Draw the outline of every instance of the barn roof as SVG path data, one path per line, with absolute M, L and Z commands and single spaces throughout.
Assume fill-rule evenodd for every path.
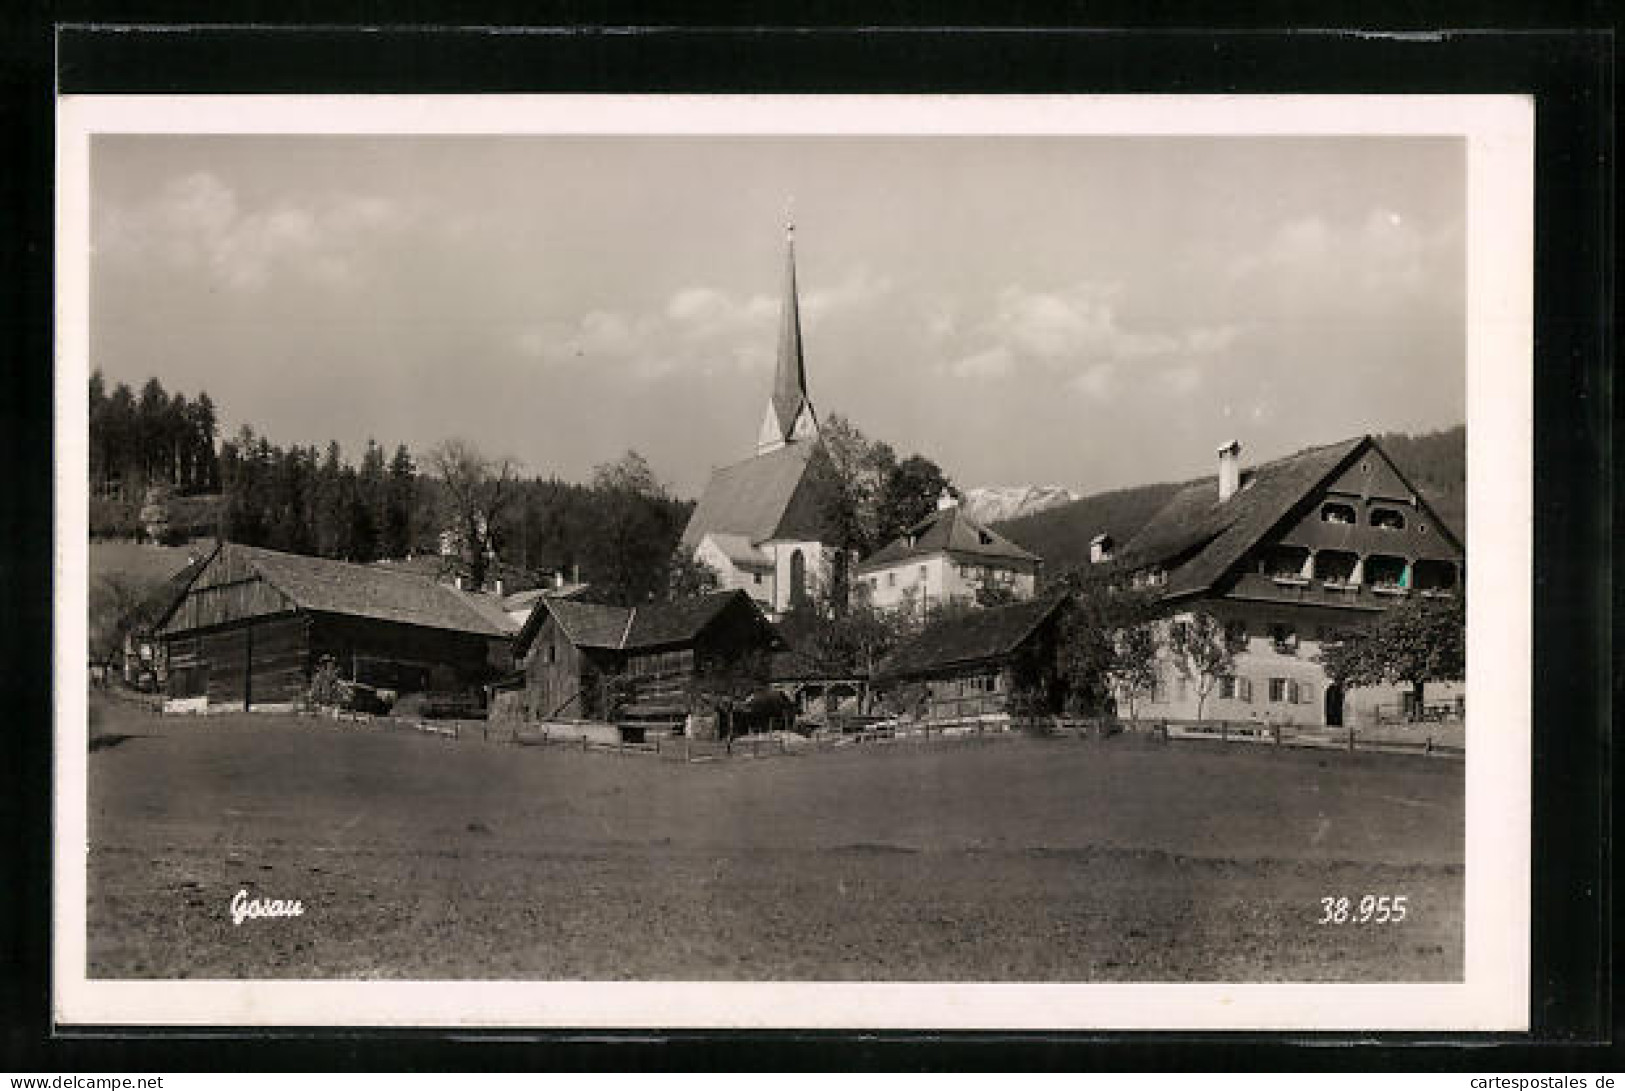
M 1219 501 L 1217 477 L 1207 477 L 1183 487 L 1125 546 L 1119 560 L 1124 567 L 1139 568 L 1155 565 L 1167 569 L 1169 579 L 1162 592 L 1168 598 L 1205 591 L 1221 578 L 1253 547 L 1347 462 L 1374 441 L 1365 436 L 1311 449 L 1243 471 L 1238 491 L 1228 501 Z
M 514 653 L 522 656 L 540 628 L 544 614 L 552 616 L 576 647 L 616 650 L 630 650 L 691 642 L 731 607 L 749 609 L 765 628 L 768 624 L 748 595 L 741 590 L 720 591 L 670 602 L 628 607 L 544 597 L 519 634 Z
M 857 570 L 861 572 L 883 567 L 915 557 L 944 552 L 957 556 L 1037 562 L 1039 558 L 998 533 L 974 521 L 957 506 L 935 511 L 860 563 Z
M 739 535 L 754 543 L 777 539 L 821 540 L 825 524 L 817 475 L 809 471 L 813 460 L 820 450 L 819 444 L 803 442 L 790 444 L 714 471 L 682 535 L 681 546 L 691 552 L 708 533 Z
M 923 675 L 945 670 L 995 663 L 1014 653 L 1046 622 L 1063 608 L 1067 598 L 1063 596 L 1033 600 L 1005 606 L 974 610 L 933 624 L 911 641 L 899 647 L 883 660 L 876 673 L 881 679 Z
M 257 547 L 228 543 L 220 548 L 238 553 L 259 575 L 301 609 L 495 637 L 507 634 L 456 590 L 421 575 L 368 565 L 285 553 Z

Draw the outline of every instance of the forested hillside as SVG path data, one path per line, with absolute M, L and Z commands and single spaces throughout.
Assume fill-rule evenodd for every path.
M 1044 558 L 1049 571 L 1056 572 L 1087 562 L 1090 538 L 1105 531 L 1120 545 L 1128 541 L 1175 492 L 1191 482 L 1153 484 L 1093 495 L 1059 507 L 996 525 L 999 531 Z M 1439 516 L 1465 542 L 1466 474 L 1465 426 L 1424 434 L 1384 433 L 1376 439 Z

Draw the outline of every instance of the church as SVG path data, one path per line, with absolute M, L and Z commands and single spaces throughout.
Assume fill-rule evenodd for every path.
M 818 419 L 808 392 L 800 326 L 793 226 L 787 229 L 784 290 L 774 383 L 764 413 L 753 456 L 714 471 L 681 537 L 679 548 L 716 572 L 722 590 L 744 590 L 770 618 L 777 619 L 793 608 L 812 601 L 830 573 L 836 551 L 826 543 L 827 488 L 816 469 L 821 455 Z

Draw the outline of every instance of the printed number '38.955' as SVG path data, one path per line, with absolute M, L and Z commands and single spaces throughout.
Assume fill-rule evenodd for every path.
M 1363 896 L 1356 903 L 1347 897 L 1324 897 L 1320 899 L 1322 913 L 1317 924 L 1374 923 L 1397 923 L 1404 920 L 1407 914 L 1407 895 L 1383 896 L 1368 894 Z

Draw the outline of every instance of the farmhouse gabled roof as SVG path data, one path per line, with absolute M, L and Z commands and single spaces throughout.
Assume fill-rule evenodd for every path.
M 494 637 L 507 635 L 456 591 L 421 575 L 366 565 L 298 555 L 232 543 L 222 543 L 207 564 L 226 553 L 236 554 L 266 582 L 300 609 Z
M 944 552 L 957 556 L 1037 562 L 1039 558 L 998 533 L 972 520 L 958 506 L 936 511 L 910 528 L 859 564 L 856 571 L 862 572 L 884 567 L 915 557 Z
M 1066 605 L 1066 596 L 1060 596 L 971 611 L 933 624 L 911 641 L 899 647 L 881 662 L 876 673 L 882 679 L 925 675 L 942 671 L 997 663 L 1015 653 L 1051 618 Z
M 1363 453 L 1375 449 L 1390 465 L 1394 464 L 1371 436 L 1361 436 L 1330 445 L 1311 448 L 1243 472 L 1239 490 L 1227 501 L 1219 501 L 1217 477 L 1207 477 L 1183 487 L 1141 530 L 1123 550 L 1119 561 L 1124 568 L 1160 567 L 1168 573 L 1162 596 L 1173 598 L 1206 592 L 1233 570 L 1250 551 L 1297 512 L 1316 493 Z M 1421 494 L 1399 475 L 1421 506 L 1432 514 Z M 1441 532 L 1454 539 L 1440 522 Z
M 691 552 L 708 533 L 739 535 L 754 544 L 776 539 L 817 541 L 823 537 L 826 522 L 819 475 L 813 471 L 812 461 L 821 455 L 821 446 L 815 442 L 793 443 L 714 471 L 682 535 L 681 546 Z
M 745 591 L 730 589 L 670 602 L 628 607 L 543 597 L 518 635 L 515 646 L 515 656 L 524 656 L 546 616 L 553 617 L 571 642 L 578 647 L 611 650 L 643 649 L 691 642 L 727 610 L 738 608 L 749 609 L 777 642 L 776 635 Z

